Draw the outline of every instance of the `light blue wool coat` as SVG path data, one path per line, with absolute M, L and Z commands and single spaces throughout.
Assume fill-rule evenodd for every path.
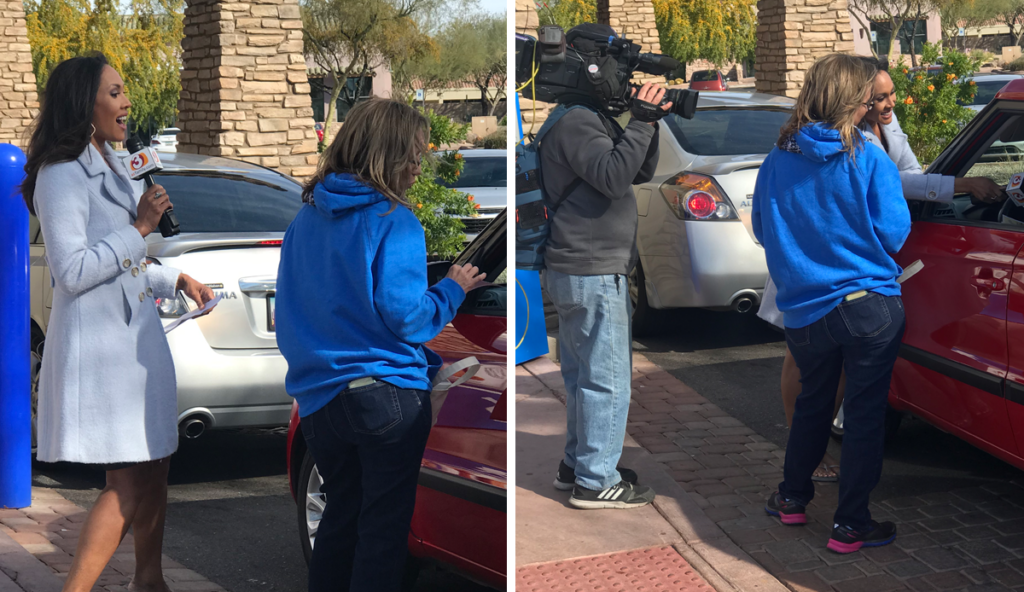
M 174 297 L 179 271 L 157 265 L 145 265 L 146 242 L 133 226 L 138 200 L 145 188 L 142 182 L 131 181 L 121 161 L 107 145 L 102 156 L 91 144 L 75 161 L 44 166 L 39 172 L 34 197 L 54 286 L 52 311 L 47 332 L 39 386 L 38 433 L 38 459 L 45 462 L 121 463 L 158 459 L 171 455 L 177 448 L 175 369 L 154 299 Z

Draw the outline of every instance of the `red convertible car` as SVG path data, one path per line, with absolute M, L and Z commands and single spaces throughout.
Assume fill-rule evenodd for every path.
M 416 505 L 408 540 L 412 560 L 406 576 L 424 560 L 433 560 L 478 582 L 503 590 L 506 586 L 507 467 L 506 462 L 507 373 L 506 356 L 506 212 L 501 213 L 457 258 L 455 264 L 473 263 L 486 273 L 489 286 L 470 292 L 452 323 L 428 345 L 449 363 L 474 355 L 482 364 L 473 378 L 461 386 L 452 388 L 432 430 L 421 465 Z M 287 441 L 287 462 L 292 494 L 296 500 L 301 544 L 308 563 L 321 517 L 328 501 L 320 491 L 321 480 L 300 431 L 297 407 L 293 406 Z M 442 279 L 451 263 L 432 263 L 428 268 L 432 282 Z
M 908 412 L 1019 468 L 1024 469 L 1024 251 L 1024 207 L 1011 198 L 999 204 L 974 203 L 969 195 L 957 195 L 952 203 L 911 202 L 913 229 L 895 260 L 905 268 L 918 259 L 925 267 L 901 286 L 907 319 L 906 331 L 891 383 L 889 432 L 896 431 L 900 412 Z M 1008 83 L 931 164 L 927 172 L 958 176 L 985 176 L 1004 186 L 1017 175 L 1024 181 L 1024 162 L 1018 156 L 1024 145 L 1024 79 Z

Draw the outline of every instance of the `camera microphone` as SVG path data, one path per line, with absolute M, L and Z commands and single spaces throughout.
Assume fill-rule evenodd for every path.
M 131 154 L 123 160 L 130 177 L 134 180 L 143 179 L 148 187 L 152 187 L 154 183 L 151 173 L 163 169 L 158 154 L 150 148 L 144 147 L 137 136 L 132 136 L 126 140 L 125 144 Z M 179 224 L 172 207 L 162 214 L 159 224 L 159 229 L 162 236 L 167 237 L 178 235 L 180 231 Z

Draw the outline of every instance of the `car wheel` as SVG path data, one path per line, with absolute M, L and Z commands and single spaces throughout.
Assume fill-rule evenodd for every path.
M 298 523 L 302 549 L 305 560 L 309 563 L 321 519 L 327 502 L 326 495 L 319 490 L 323 482 L 317 469 L 311 453 L 307 450 L 303 459 L 300 470 L 298 484 Z
M 307 449 L 302 462 L 298 479 L 299 495 L 297 508 L 300 542 L 305 560 L 308 566 L 310 561 L 317 533 L 327 502 L 326 494 L 321 492 L 323 481 L 318 471 L 311 453 Z M 400 589 L 404 592 L 413 590 L 422 566 L 422 561 L 410 554 L 407 558 L 404 568 Z
M 641 263 L 638 260 L 636 266 L 629 276 L 629 294 L 633 305 L 632 324 L 632 331 L 634 336 L 641 337 L 651 335 L 654 331 L 657 324 L 657 318 L 659 311 L 649 305 L 645 282 L 645 277 Z
M 38 403 L 38 390 L 41 371 L 41 365 L 44 343 L 44 337 L 41 332 L 33 328 L 31 339 L 31 345 L 30 360 L 31 368 L 30 372 L 31 404 L 31 449 L 34 454 L 37 448 L 37 425 Z

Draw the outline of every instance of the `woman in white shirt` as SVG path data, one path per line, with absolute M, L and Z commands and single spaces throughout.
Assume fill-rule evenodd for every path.
M 919 162 L 910 147 L 907 135 L 902 132 L 893 110 L 897 99 L 893 82 L 887 71 L 887 62 L 878 61 L 879 71 L 873 82 L 872 107 L 861 122 L 860 128 L 867 140 L 883 149 L 896 164 L 899 170 L 905 199 L 944 202 L 952 202 L 954 195 L 969 193 L 976 199 L 988 203 L 995 203 L 1005 198 L 1004 188 L 985 177 L 969 177 L 963 178 L 934 174 L 924 174 Z M 801 390 L 799 370 L 788 348 L 783 363 L 781 386 L 782 397 L 788 425 L 791 421 L 796 399 Z M 757 316 L 782 329 L 782 314 L 775 305 L 776 286 L 769 276 Z M 838 481 L 837 466 L 825 457 L 812 478 L 817 481 Z M 841 408 L 845 384 L 844 375 L 837 390 L 835 413 Z M 873 58 L 863 58 L 873 62 Z

